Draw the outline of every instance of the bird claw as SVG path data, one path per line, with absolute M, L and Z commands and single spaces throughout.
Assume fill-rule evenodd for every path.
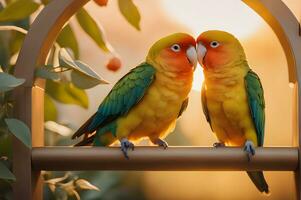
M 225 147 L 225 144 L 221 142 L 215 142 L 213 145 L 214 148 L 223 147 Z
M 134 150 L 134 144 L 127 139 L 125 138 L 124 138 L 120 141 L 121 145 L 121 150 L 123 153 L 126 159 L 129 159 L 128 152 L 129 149 Z
M 247 154 L 248 160 L 249 161 L 251 160 L 252 156 L 256 155 L 255 154 L 255 148 L 253 142 L 249 140 L 248 139 L 245 143 L 244 150 Z
M 157 139 L 155 143 L 156 144 L 160 147 L 164 147 L 162 148 L 166 149 L 168 148 L 168 143 L 165 141 L 161 139 Z

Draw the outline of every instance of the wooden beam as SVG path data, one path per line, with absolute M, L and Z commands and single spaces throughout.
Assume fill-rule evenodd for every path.
M 32 151 L 32 165 L 35 170 L 66 171 L 73 170 L 114 170 L 157 171 L 196 171 L 200 170 L 211 171 L 244 171 L 248 170 L 293 171 L 297 169 L 298 165 L 298 149 L 285 147 L 261 148 L 256 148 L 256 154 L 250 162 L 247 159 L 245 152 L 240 148 L 223 148 L 201 147 L 170 147 L 166 150 L 156 147 L 136 147 L 134 151 L 129 152 L 129 160 L 125 159 L 119 147 L 45 147 L 43 148 L 34 148 Z

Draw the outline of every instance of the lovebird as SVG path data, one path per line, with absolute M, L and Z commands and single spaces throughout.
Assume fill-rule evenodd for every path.
M 196 42 L 192 36 L 184 33 L 176 33 L 165 37 L 154 43 L 150 49 L 144 62 L 134 68 L 117 82 L 112 89 L 99 106 L 97 112 L 88 119 L 74 134 L 71 138 L 76 138 L 84 135 L 83 140 L 77 144 L 78 146 L 91 144 L 95 146 L 108 146 L 118 140 L 120 141 L 121 149 L 125 157 L 129 159 L 127 151 L 135 148 L 132 142 L 147 137 L 154 144 L 167 148 L 168 144 L 163 139 L 174 129 L 176 120 L 186 108 L 188 103 L 188 95 L 191 90 L 194 70 L 197 64 Z
M 213 30 L 202 33 L 197 39 L 197 48 L 198 60 L 203 68 L 204 77 L 204 81 L 201 92 L 201 98 L 204 115 L 212 130 L 215 134 L 219 142 L 214 144 L 215 147 L 224 146 L 242 146 L 247 154 L 249 161 L 255 154 L 255 147 L 259 146 L 263 146 L 264 139 L 265 117 L 265 104 L 263 87 L 257 74 L 251 70 L 248 64 L 244 50 L 238 39 L 226 32 L 222 31 Z M 260 192 L 269 193 L 269 188 L 262 171 L 247 172 L 250 178 Z

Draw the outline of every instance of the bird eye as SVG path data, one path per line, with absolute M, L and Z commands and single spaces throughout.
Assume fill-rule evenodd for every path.
M 175 52 L 179 52 L 181 49 L 181 48 L 179 44 L 175 44 L 171 46 L 171 50 Z
M 213 48 L 217 48 L 220 44 L 220 43 L 216 41 L 212 41 L 210 44 L 211 47 Z

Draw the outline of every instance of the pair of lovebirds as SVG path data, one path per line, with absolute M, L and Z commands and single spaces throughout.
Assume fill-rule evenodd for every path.
M 163 139 L 174 129 L 177 118 L 185 111 L 188 103 L 188 95 L 191 89 L 195 67 L 198 61 L 203 68 L 205 78 L 202 89 L 201 100 L 205 116 L 212 130 L 216 135 L 219 142 L 213 146 L 242 146 L 249 159 L 255 154 L 255 146 L 263 146 L 265 118 L 265 104 L 262 86 L 259 77 L 249 68 L 243 48 L 238 40 L 232 34 L 215 30 L 202 33 L 196 40 L 190 35 L 183 33 L 176 33 L 163 38 L 156 42 L 150 49 L 146 58 L 145 62 L 134 68 L 116 83 L 113 88 L 100 105 L 96 113 L 87 120 L 72 137 L 76 138 L 84 135 L 83 139 L 78 145 L 108 146 L 119 140 L 123 154 L 128 158 L 127 150 L 134 149 L 133 141 L 147 137 L 155 144 L 167 148 L 167 144 Z M 247 172 L 247 173 L 260 192 L 270 193 L 262 171 Z

